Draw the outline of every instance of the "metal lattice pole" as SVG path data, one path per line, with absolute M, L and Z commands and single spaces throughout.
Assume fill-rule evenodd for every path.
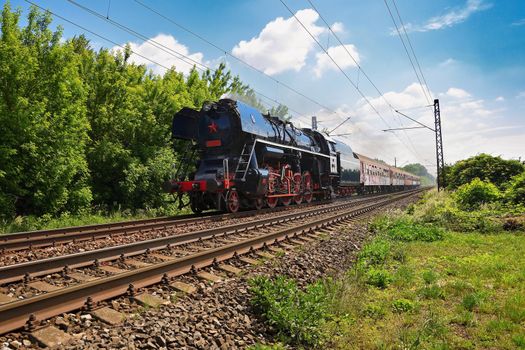
M 438 99 L 435 99 L 434 102 L 435 129 L 436 141 L 436 148 L 437 170 L 437 179 L 438 191 L 445 188 L 446 185 L 445 180 L 445 172 L 443 151 L 443 147 L 441 125 L 440 108 Z

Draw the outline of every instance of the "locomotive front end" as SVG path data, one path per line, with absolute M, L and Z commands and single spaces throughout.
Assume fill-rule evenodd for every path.
M 232 151 L 240 147 L 239 127 L 238 118 L 231 114 L 231 109 L 223 104 L 211 103 L 206 103 L 200 111 L 188 108 L 184 108 L 174 116 L 172 127 L 172 135 L 174 139 L 187 141 L 181 142 L 182 154 L 174 178 L 165 184 L 165 190 L 178 196 L 182 207 L 182 194 L 189 194 L 192 211 L 198 212 L 208 209 L 220 208 L 219 197 L 217 195 L 229 188 L 232 171 L 228 156 Z

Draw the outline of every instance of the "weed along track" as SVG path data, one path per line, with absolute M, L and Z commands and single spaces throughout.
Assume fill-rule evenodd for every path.
M 211 281 L 221 278 L 205 271 L 209 267 L 235 274 L 239 272 L 238 261 L 255 264 L 254 257 L 270 257 L 287 248 L 317 239 L 322 233 L 317 231 L 346 223 L 372 211 L 415 194 L 419 190 L 378 198 L 370 198 L 359 202 L 341 203 L 324 208 L 307 209 L 302 213 L 282 215 L 269 219 L 190 233 L 170 238 L 176 241 L 147 241 L 101 251 L 97 250 L 83 254 L 43 261 L 44 267 L 38 262 L 11 267 L 4 267 L 1 273 L 4 282 L 11 280 L 6 289 L 26 291 L 30 288 L 36 292 L 32 295 L 19 296 L 14 295 L 9 298 L 26 298 L 5 303 L 0 306 L 0 333 L 10 332 L 19 328 L 34 329 L 42 320 L 79 309 L 94 310 L 96 304 L 124 295 L 146 303 L 140 293 L 142 289 L 160 283 L 184 290 L 184 283 L 174 279 L 187 274 Z M 51 270 L 62 272 L 54 275 L 46 275 L 42 280 L 30 276 L 50 274 Z M 91 265 L 83 269 L 74 269 L 86 265 Z M 18 266 L 26 266 L 26 271 Z

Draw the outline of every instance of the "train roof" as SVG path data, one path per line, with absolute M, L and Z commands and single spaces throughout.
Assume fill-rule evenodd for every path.
M 413 174 L 393 166 L 378 161 L 374 159 L 372 159 L 366 156 L 356 153 L 354 153 L 358 159 L 367 163 L 370 164 L 384 168 L 386 167 L 387 168 L 401 174 L 412 176 L 418 178 L 420 177 L 418 176 Z

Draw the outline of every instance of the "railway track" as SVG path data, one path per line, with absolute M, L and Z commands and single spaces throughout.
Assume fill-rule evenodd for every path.
M 255 231 L 273 226 L 302 221 L 318 215 L 329 214 L 336 211 L 376 201 L 378 198 L 368 198 L 360 200 L 344 202 L 324 207 L 316 207 L 298 212 L 286 213 L 257 220 L 224 226 L 220 226 L 210 229 L 201 230 L 122 245 L 56 257 L 0 267 L 0 285 L 46 275 L 57 272 L 67 273 L 68 270 L 93 265 L 99 265 L 110 261 L 121 260 L 149 252 L 166 249 L 171 250 L 181 246 L 196 242 L 202 242 L 208 240 L 216 239 L 250 231 Z
M 336 224 L 352 219 L 420 191 L 416 190 L 394 195 L 371 198 L 356 202 L 344 203 L 321 209 L 314 208 L 299 214 L 285 214 L 274 218 L 188 233 L 188 234 L 148 241 L 70 256 L 61 257 L 1 268 L 0 275 L 3 281 L 18 281 L 28 274 L 35 276 L 53 271 L 63 271 L 65 277 L 73 267 L 92 265 L 97 261 L 97 267 L 104 259 L 123 262 L 128 257 L 163 249 L 169 251 L 178 246 L 189 247 L 192 243 L 201 248 L 181 256 L 157 255 L 166 257 L 152 264 L 135 264 L 135 269 L 118 273 L 54 290 L 22 300 L 10 302 L 0 306 L 0 334 L 23 327 L 28 321 L 43 320 L 63 313 L 68 312 L 125 294 L 133 296 L 137 290 L 160 282 L 169 283 L 170 279 L 211 265 L 215 265 L 237 256 L 279 244 L 293 237 L 302 237 L 306 239 L 318 228 Z M 205 245 L 205 240 L 215 241 L 213 245 Z M 227 239 L 239 235 L 235 241 Z
M 0 235 L 0 252 L 5 253 L 21 250 L 37 248 L 41 248 L 85 241 L 91 241 L 104 239 L 108 237 L 112 237 L 144 232 L 155 230 L 164 230 L 172 228 L 185 227 L 190 227 L 195 224 L 200 224 L 210 222 L 218 222 L 268 213 L 274 213 L 312 206 L 330 203 L 329 201 L 324 201 L 296 206 L 269 208 L 258 211 L 252 210 L 232 214 L 228 213 L 210 212 L 202 214 L 192 214 L 169 217 L 163 217 L 120 222 L 62 228 L 46 230 L 22 232 L 9 234 Z M 351 200 L 361 201 L 370 198 L 378 198 L 386 195 L 372 195 L 361 197 L 351 197 Z

